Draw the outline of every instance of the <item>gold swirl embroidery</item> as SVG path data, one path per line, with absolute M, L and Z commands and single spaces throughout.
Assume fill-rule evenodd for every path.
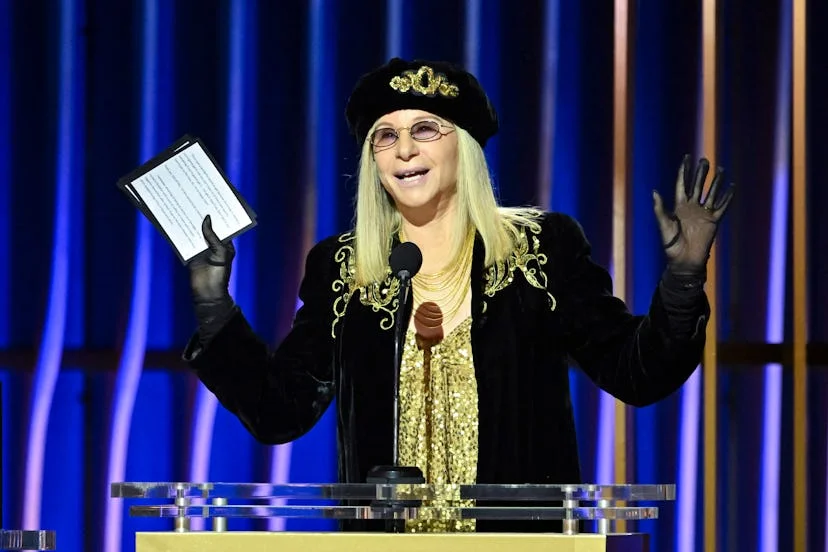
M 401 75 L 393 77 L 389 83 L 390 87 L 399 92 L 404 93 L 412 90 L 416 93 L 428 96 L 434 96 L 438 91 L 442 96 L 453 98 L 459 96 L 459 90 L 457 86 L 449 82 L 446 76 L 441 73 L 435 73 L 431 67 L 427 66 L 422 66 L 415 72 L 410 70 L 404 71 Z
M 348 303 L 355 293 L 359 292 L 359 300 L 364 306 L 371 307 L 375 313 L 382 311 L 384 314 L 380 321 L 380 326 L 384 331 L 393 328 L 394 316 L 399 304 L 398 298 L 399 280 L 391 276 L 389 268 L 386 279 L 381 283 L 374 283 L 366 287 L 355 287 L 354 248 L 352 244 L 354 237 L 353 232 L 348 232 L 339 237 L 338 241 L 343 244 L 336 252 L 334 256 L 334 261 L 340 264 L 339 273 L 339 278 L 332 283 L 332 290 L 338 295 L 333 304 L 334 319 L 332 323 L 331 331 L 332 337 L 336 338 L 336 327 L 346 312 Z
M 354 271 L 353 258 L 353 247 L 350 242 L 355 238 L 351 231 L 342 235 L 338 239 L 339 242 L 344 244 L 336 252 L 334 256 L 335 262 L 340 263 L 339 278 L 332 283 L 332 290 L 338 295 L 333 305 L 334 318 L 331 328 L 331 336 L 336 339 L 336 326 L 345 314 L 349 302 L 353 293 Z
M 360 288 L 360 302 L 365 306 L 371 307 L 374 312 L 378 312 L 382 311 L 385 313 L 380 322 L 380 327 L 384 330 L 390 330 L 393 326 L 395 313 L 399 305 L 398 293 L 399 289 L 399 279 L 390 277 L 390 270 L 389 275 L 383 283 L 374 283 L 367 287 Z
M 492 297 L 513 282 L 515 269 L 520 269 L 528 283 L 534 287 L 543 290 L 547 293 L 550 308 L 553 312 L 556 308 L 556 299 L 547 289 L 548 282 L 543 267 L 548 261 L 547 256 L 540 252 L 540 241 L 537 236 L 541 231 L 540 225 L 532 222 L 529 226 L 532 233 L 531 240 L 531 251 L 528 237 L 524 228 L 519 234 L 514 252 L 509 257 L 506 261 L 499 261 L 489 268 L 485 275 L 486 284 L 484 290 L 485 296 Z

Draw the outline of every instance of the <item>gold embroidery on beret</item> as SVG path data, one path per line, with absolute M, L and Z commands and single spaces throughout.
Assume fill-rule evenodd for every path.
M 457 86 L 449 82 L 446 76 L 441 73 L 435 73 L 431 67 L 427 66 L 422 66 L 415 72 L 410 70 L 392 78 L 389 84 L 391 88 L 401 93 L 405 93 L 411 90 L 423 95 L 432 96 L 439 92 L 442 96 L 453 98 L 459 96 L 459 90 Z

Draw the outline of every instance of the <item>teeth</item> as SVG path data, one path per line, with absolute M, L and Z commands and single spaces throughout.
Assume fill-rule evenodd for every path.
M 402 174 L 398 176 L 398 178 L 403 179 L 410 179 L 418 177 L 425 174 L 426 171 L 422 170 L 424 171 L 419 171 L 407 172 Z

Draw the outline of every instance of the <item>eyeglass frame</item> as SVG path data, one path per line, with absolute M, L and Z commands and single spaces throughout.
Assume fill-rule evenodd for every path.
M 429 142 L 438 140 L 456 130 L 456 126 L 447 125 L 432 119 L 425 119 L 414 122 L 412 125 L 404 127 L 396 127 L 384 126 L 376 128 L 368 135 L 367 139 L 374 151 L 383 151 L 396 145 L 400 138 L 400 131 L 407 130 L 411 139 L 417 142 Z M 420 140 L 414 137 L 411 133 L 412 128 L 421 123 L 433 123 L 438 126 L 437 133 L 434 137 L 428 139 Z M 381 130 L 392 130 L 396 137 L 392 143 L 385 146 L 376 146 L 373 142 L 374 135 Z M 452 129 L 448 132 L 442 132 L 440 128 L 447 128 Z

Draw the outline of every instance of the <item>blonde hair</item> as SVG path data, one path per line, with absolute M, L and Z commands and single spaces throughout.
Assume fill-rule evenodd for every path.
M 463 129 L 455 125 L 458 150 L 455 226 L 451 234 L 453 255 L 460 250 L 470 229 L 474 229 L 480 234 L 486 253 L 484 262 L 487 267 L 504 260 L 513 252 L 520 227 L 530 224 L 542 214 L 540 209 L 533 207 L 512 208 L 499 206 L 495 197 L 489 169 L 481 145 Z M 360 287 L 385 280 L 388 274 L 388 256 L 393 237 L 401 228 L 402 218 L 392 199 L 381 184 L 370 141 L 366 140 L 363 145 L 359 164 L 355 218 L 355 286 Z

